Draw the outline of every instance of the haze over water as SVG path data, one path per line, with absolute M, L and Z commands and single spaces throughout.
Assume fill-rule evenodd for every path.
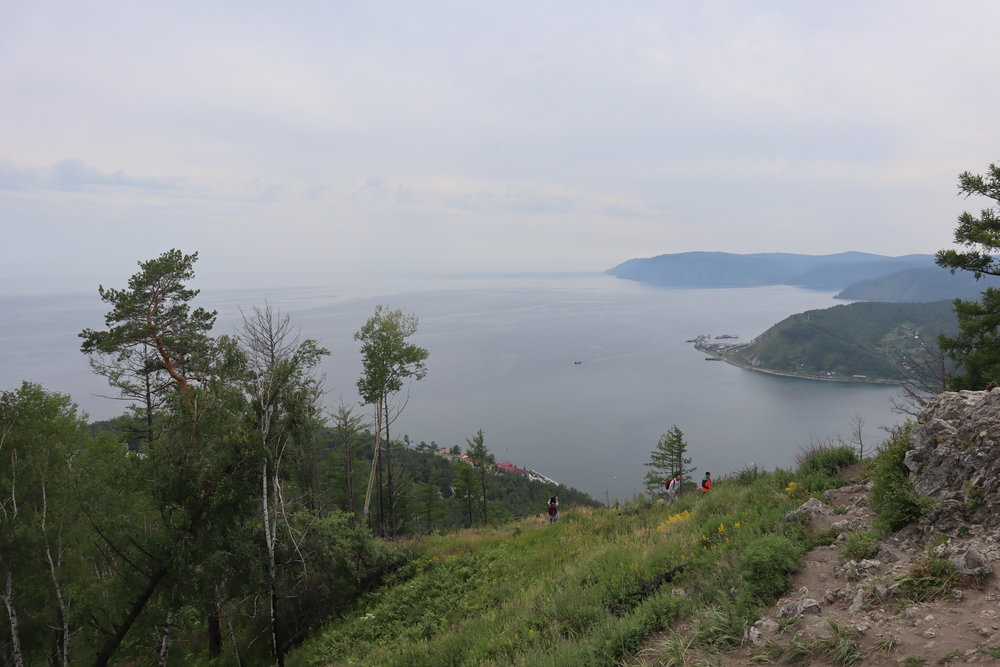
M 290 315 L 304 337 L 315 338 L 333 353 L 325 362 L 327 405 L 358 406 L 355 385 L 361 362 L 353 334 L 381 303 L 417 315 L 421 324 L 412 341 L 429 349 L 428 375 L 399 394 L 406 406 L 393 427 L 393 436 L 465 448 L 465 439 L 481 428 L 498 461 L 509 460 L 603 499 L 629 499 L 642 488 L 644 465 L 659 436 L 675 423 L 684 432 L 694 466 L 720 476 L 754 463 L 765 468 L 791 467 L 803 446 L 849 437 L 854 416 L 864 419 L 866 446 L 874 446 L 884 434 L 879 427 L 900 422 L 889 400 L 899 392 L 897 387 L 808 381 L 754 373 L 719 362 L 709 362 L 685 340 L 699 334 L 737 334 L 744 343 L 790 314 L 838 305 L 830 293 L 781 286 L 743 289 L 681 290 L 654 287 L 601 275 L 504 277 L 395 281 L 347 280 L 311 287 L 203 291 L 196 303 L 220 311 L 216 334 L 232 333 L 240 320 L 239 310 L 270 302 L 275 309 Z M 121 413 L 123 404 L 97 395 L 110 393 L 103 379 L 90 374 L 76 334 L 85 327 L 102 328 L 106 306 L 99 301 L 95 286 L 90 296 L 0 297 L 0 305 L 8 315 L 0 328 L 0 389 L 12 389 L 24 378 L 72 396 L 95 420 Z

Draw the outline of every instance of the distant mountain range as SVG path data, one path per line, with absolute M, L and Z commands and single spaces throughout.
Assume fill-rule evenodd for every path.
M 909 269 L 871 280 L 862 280 L 850 285 L 837 294 L 834 298 L 857 301 L 912 302 L 924 302 L 955 299 L 978 300 L 982 291 L 988 287 L 1000 288 L 1000 278 L 993 276 L 983 276 L 978 282 L 970 272 L 961 271 L 951 274 L 949 270 L 936 266 L 930 267 Z
M 1000 279 L 988 276 L 977 282 L 968 272 L 952 273 L 935 265 L 933 254 L 916 254 L 894 257 L 858 252 L 849 252 L 826 255 L 807 255 L 786 253 L 739 254 L 720 252 L 688 252 L 628 260 L 604 272 L 617 277 L 662 286 L 697 288 L 748 287 L 770 285 L 786 285 L 819 290 L 841 290 L 834 298 L 857 301 L 924 302 L 958 298 L 977 299 L 980 292 L 988 286 L 1000 287 Z

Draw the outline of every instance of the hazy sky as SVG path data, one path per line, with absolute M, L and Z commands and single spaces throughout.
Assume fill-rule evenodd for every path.
M 255 2 L 32 2 L 0 2 L 0 290 L 27 289 L 26 284 L 89 291 L 99 282 L 121 286 L 141 261 L 172 247 L 200 252 L 199 275 L 209 281 L 285 282 L 324 272 L 602 270 L 631 257 L 694 250 L 823 253 L 857 250 L 894 255 L 933 251 L 950 244 L 957 214 L 983 205 L 956 197 L 957 174 L 1000 160 L 997 141 L 1000 3 L 990 1 L 702 2 Z

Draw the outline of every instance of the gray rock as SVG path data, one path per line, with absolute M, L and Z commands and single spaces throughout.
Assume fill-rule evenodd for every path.
M 934 398 L 919 416 L 910 438 L 912 448 L 906 455 L 905 461 L 915 492 L 939 501 L 930 510 L 924 522 L 925 528 L 949 535 L 967 534 L 972 530 L 970 524 L 995 528 L 1000 527 L 1000 392 L 961 391 L 943 393 Z
M 893 552 L 883 545 L 880 545 L 876 554 L 876 559 L 884 563 L 896 562 L 898 559 L 893 553 Z
M 992 568 L 988 559 L 981 553 L 977 550 L 971 548 L 966 551 L 964 555 L 950 560 L 956 567 L 957 571 L 961 574 L 975 576 L 986 575 L 992 573 Z
M 778 617 L 784 619 L 795 619 L 801 617 L 802 613 L 801 604 L 798 602 L 788 602 L 781 606 L 778 613 Z
M 800 606 L 800 614 L 821 614 L 821 607 L 818 601 L 814 599 L 808 598 L 801 601 Z
M 811 498 L 794 510 L 785 515 L 783 520 L 787 522 L 797 521 L 803 515 L 813 518 L 819 518 L 831 515 L 833 510 L 830 506 L 825 504 L 817 498 Z
M 778 630 L 779 626 L 778 622 L 774 619 L 770 617 L 763 617 L 754 623 L 754 627 L 763 632 L 768 633 L 772 633 Z

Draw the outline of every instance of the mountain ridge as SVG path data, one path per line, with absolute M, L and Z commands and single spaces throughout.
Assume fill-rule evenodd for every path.
M 784 284 L 812 289 L 841 290 L 862 279 L 879 278 L 906 269 L 933 266 L 933 255 L 916 254 L 893 257 L 855 251 L 823 255 L 810 255 L 790 253 L 765 253 L 745 254 L 711 251 L 694 251 L 644 258 L 632 258 L 605 271 L 607 275 L 658 285 L 682 287 L 745 287 Z

